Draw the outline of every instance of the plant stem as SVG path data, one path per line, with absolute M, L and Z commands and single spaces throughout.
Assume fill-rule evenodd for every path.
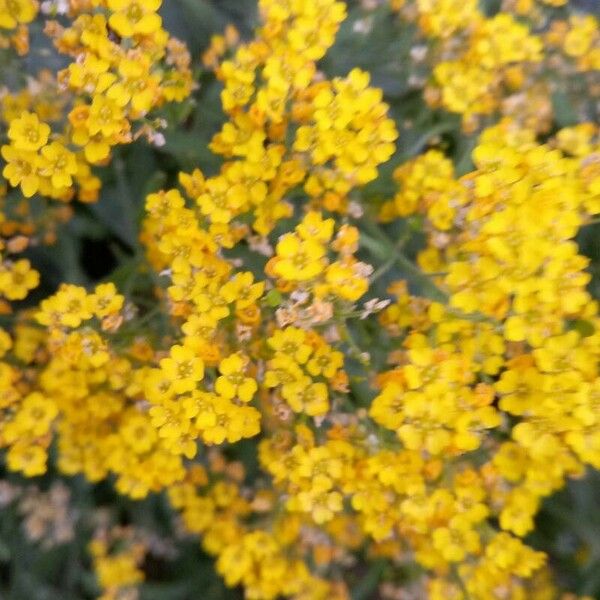
M 388 272 L 395 265 L 398 260 L 402 250 L 410 238 L 410 231 L 408 228 L 399 239 L 394 246 L 394 254 L 374 272 L 370 278 L 370 283 L 372 284 Z
M 346 322 L 347 321 L 340 321 L 339 326 L 344 336 L 344 340 L 349 346 L 358 361 L 364 366 L 368 366 L 370 360 L 365 360 L 363 356 L 365 353 L 359 346 L 356 341 Z

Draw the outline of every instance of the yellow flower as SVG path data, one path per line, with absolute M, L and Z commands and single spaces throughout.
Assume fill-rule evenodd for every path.
M 131 37 L 135 35 L 149 35 L 155 33 L 161 28 L 162 20 L 156 11 L 160 8 L 161 0 L 108 0 L 107 4 L 109 9 L 112 13 L 109 18 L 109 24 L 121 37 Z
M 136 60 L 122 60 L 119 64 L 119 74 L 121 79 L 112 85 L 107 92 L 107 96 L 116 101 L 119 106 L 126 106 L 129 102 L 136 115 L 145 115 L 153 106 L 159 93 L 160 78 L 150 72 L 152 66 L 150 59 L 144 60 L 140 57 Z
M 224 398 L 229 399 L 237 398 L 243 402 L 250 402 L 258 387 L 255 380 L 245 376 L 247 362 L 241 354 L 234 354 L 224 359 L 219 363 L 219 370 L 221 374 L 216 380 L 215 385 L 215 391 Z
M 36 319 L 40 324 L 51 327 L 62 326 L 72 328 L 78 328 L 82 322 L 92 318 L 92 312 L 88 295 L 85 288 L 67 284 L 62 284 L 58 291 L 55 295 L 43 300 L 40 306 L 40 310 L 36 314 Z
M 546 560 L 546 556 L 541 552 L 535 551 L 527 546 L 520 540 L 504 532 L 500 532 L 486 545 L 485 552 L 486 557 L 493 561 L 495 566 L 512 574 L 515 574 L 520 577 L 530 577 L 532 573 L 540 568 Z
M 441 527 L 434 530 L 432 536 L 433 546 L 441 553 L 445 560 L 452 562 L 460 562 L 465 558 L 467 554 L 475 554 L 479 549 L 480 545 L 479 536 L 476 531 L 470 529 Z
M 45 473 L 47 468 L 46 464 L 48 456 L 46 450 L 41 446 L 36 444 L 32 444 L 30 440 L 25 439 L 17 442 L 8 449 L 7 460 L 8 468 L 12 471 L 22 472 L 27 477 L 33 477 L 41 475 Z
M 301 511 L 309 513 L 316 524 L 321 525 L 331 520 L 335 514 L 341 511 L 343 507 L 343 495 L 337 491 L 318 492 L 312 491 L 300 491 L 297 496 L 297 503 Z
M 45 397 L 40 393 L 35 392 L 28 395 L 24 400 L 16 415 L 13 424 L 16 432 L 23 436 L 41 437 L 49 431 L 51 424 L 58 414 L 58 410 L 54 401 L 49 398 Z
M 157 439 L 156 430 L 151 421 L 147 416 L 140 413 L 132 413 L 125 421 L 119 431 L 119 433 L 123 440 L 135 453 L 142 454 L 151 450 Z
M 297 363 L 295 359 L 284 354 L 280 354 L 275 356 L 268 364 L 268 369 L 265 374 L 264 385 L 267 387 L 274 387 L 288 383 L 292 383 L 300 380 L 303 376 L 303 372 Z
M 90 297 L 91 309 L 98 318 L 103 318 L 120 311 L 124 304 L 125 297 L 117 293 L 116 286 L 111 282 L 96 286 L 94 293 Z
M 71 187 L 73 183 L 73 176 L 77 173 L 78 168 L 75 155 L 62 144 L 58 142 L 54 142 L 42 148 L 39 169 L 39 173 L 45 177 L 49 178 L 53 187 L 58 189 Z
M 234 443 L 244 438 L 252 437 L 260 432 L 260 414 L 254 407 L 248 406 L 237 406 L 227 399 L 216 396 L 214 402 L 214 408 L 215 418 L 213 424 L 202 428 L 202 438 L 205 443 L 210 444 L 222 444 L 225 440 L 230 443 Z
M 502 529 L 510 531 L 519 536 L 524 536 L 534 527 L 533 518 L 538 509 L 539 503 L 539 498 L 527 490 L 517 488 L 509 494 L 506 504 L 500 514 L 500 525 Z
M 32 196 L 39 190 L 40 182 L 40 178 L 38 174 L 38 169 L 40 165 L 40 159 L 39 155 L 33 152 L 26 152 L 18 150 L 11 146 L 6 145 L 1 147 L 1 154 L 7 163 L 3 170 L 3 174 L 13 187 L 20 185 L 24 196 L 28 198 Z
M 34 113 L 24 112 L 19 118 L 11 121 L 9 127 L 8 136 L 11 141 L 14 148 L 21 151 L 34 152 L 38 150 L 47 143 L 51 131 L 49 126 L 45 123 L 39 121 L 38 115 Z
M 254 304 L 260 299 L 263 294 L 266 283 L 262 281 L 254 283 L 254 275 L 250 272 L 237 273 L 237 274 L 223 286 L 221 293 L 230 303 L 235 301 L 237 309 L 243 309 Z
M 321 416 L 326 414 L 329 410 L 328 392 L 326 384 L 320 382 L 314 383 L 309 377 L 305 377 L 300 381 L 283 385 L 281 390 L 281 394 L 293 411 L 297 413 L 304 412 L 311 416 Z
M 313 239 L 302 240 L 293 233 L 287 233 L 281 237 L 277 245 L 276 250 L 278 259 L 274 267 L 275 273 L 284 279 L 292 281 L 306 281 L 315 278 L 324 270 L 325 264 L 325 249 L 319 242 Z
M 0 0 L 0 28 L 8 29 L 12 29 L 16 28 L 18 24 L 26 24 L 32 22 L 38 11 L 38 4 L 33 0 Z
M 301 223 L 296 227 L 296 231 L 303 240 L 314 239 L 323 244 L 324 244 L 330 241 L 333 234 L 335 223 L 334 219 L 327 219 L 323 220 L 322 216 L 319 212 L 309 211 L 304 217 Z
M 146 399 L 153 404 L 159 404 L 164 401 L 168 401 L 174 396 L 175 392 L 173 388 L 173 382 L 171 377 L 161 369 L 152 369 L 148 372 L 145 372 L 143 388 Z
M 331 293 L 341 298 L 352 302 L 356 301 L 368 291 L 369 283 L 366 277 L 360 273 L 361 267 L 367 266 L 361 263 L 344 262 L 344 263 L 338 261 L 331 264 L 327 267 L 325 279 L 328 285 L 327 289 Z
M 268 345 L 272 348 L 279 354 L 285 355 L 300 364 L 305 364 L 314 349 L 306 342 L 306 331 L 295 327 L 288 327 L 284 329 L 275 331 L 271 337 L 267 341 Z
M 29 291 L 37 287 L 40 279 L 38 272 L 32 269 L 29 260 L 23 259 L 12 264 L 6 265 L 4 269 L 0 269 L 0 296 L 3 296 L 10 300 L 22 300 L 28 295 Z
M 195 355 L 192 349 L 187 346 L 176 345 L 171 348 L 169 357 L 165 358 L 160 361 L 160 367 L 165 376 L 171 380 L 174 392 L 180 394 L 190 392 L 196 388 L 198 382 L 202 380 L 204 376 L 204 365 L 202 359 Z
M 219 176 L 206 181 L 204 188 L 205 192 L 199 195 L 196 201 L 202 213 L 211 219 L 212 223 L 229 223 L 233 217 L 237 215 L 244 203 L 244 195 L 238 187 L 232 186 L 225 177 Z
M 103 95 L 95 95 L 89 108 L 89 113 L 85 124 L 90 135 L 93 136 L 100 133 L 105 139 L 118 134 L 125 129 L 126 120 L 125 122 L 123 108 L 113 100 Z
M 311 357 L 306 366 L 307 371 L 314 377 L 321 375 L 329 379 L 333 378 L 337 372 L 344 364 L 344 357 L 342 353 L 333 349 L 327 345 L 323 344 L 317 348 L 313 356 Z

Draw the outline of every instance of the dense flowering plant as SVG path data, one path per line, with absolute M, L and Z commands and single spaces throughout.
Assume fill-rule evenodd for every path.
M 600 29 L 584 2 L 561 0 L 407 0 L 348 2 L 337 0 L 261 0 L 244 4 L 239 30 L 228 24 L 195 58 L 198 32 L 180 42 L 165 25 L 183 12 L 226 15 L 205 1 L 142 0 L 0 0 L 0 154 L 0 445 L 2 456 L 0 552 L 0 583 L 11 597 L 115 600 L 238 597 L 238 592 L 197 580 L 209 561 L 226 585 L 252 600 L 419 599 L 464 600 L 581 598 L 600 589 L 581 573 L 598 568 L 598 549 L 585 544 L 586 515 L 567 510 L 544 513 L 558 490 L 600 465 L 600 321 L 591 248 L 600 208 L 600 139 L 596 111 L 600 96 Z M 47 552 L 55 561 L 27 587 L 17 574 L 20 556 Z M 561 554 L 543 529 L 558 523 L 572 547 Z M 29 546 L 15 550 L 5 538 L 13 515 Z

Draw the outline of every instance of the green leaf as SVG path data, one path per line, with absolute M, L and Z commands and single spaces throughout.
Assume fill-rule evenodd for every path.
M 265 297 L 266 301 L 269 306 L 274 308 L 279 306 L 283 302 L 283 297 L 281 293 L 276 289 L 272 289 L 267 293 Z

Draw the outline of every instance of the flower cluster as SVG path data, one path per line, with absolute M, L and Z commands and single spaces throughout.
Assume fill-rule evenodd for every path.
M 230 160 L 223 164 L 220 175 L 206 180 L 197 199 L 201 212 L 213 223 L 229 223 L 237 216 L 250 211 L 254 216 L 254 230 L 261 235 L 269 233 L 280 219 L 291 216 L 293 208 L 285 199 L 287 193 L 301 185 L 317 207 L 325 205 L 329 210 L 344 210 L 350 190 L 376 178 L 378 165 L 388 160 L 394 151 L 393 143 L 397 136 L 395 124 L 386 114 L 387 109 L 380 90 L 369 87 L 369 75 L 357 69 L 344 78 L 323 82 L 318 76 L 316 64 L 334 40 L 334 35 L 345 14 L 345 4 L 332 0 L 321 0 L 306 6 L 293 2 L 260 2 L 264 22 L 255 41 L 239 46 L 234 55 L 217 66 L 217 76 L 223 81 L 222 104 L 230 118 L 213 140 L 210 149 Z
M 162 143 L 161 120 L 150 119 L 151 112 L 168 102 L 182 102 L 191 92 L 193 84 L 188 50 L 164 30 L 158 12 L 160 2 L 115 2 L 71 3 L 68 8 L 69 28 L 56 21 L 46 20 L 45 30 L 59 53 L 70 57 L 71 63 L 55 75 L 43 70 L 36 81 L 26 81 L 23 88 L 1 93 L 0 132 L 6 127 L 6 142 L 0 150 L 4 164 L 2 174 L 8 185 L 19 190 L 26 199 L 39 195 L 66 203 L 75 197 L 84 202 L 96 202 L 102 182 L 92 171 L 92 165 L 104 165 L 110 160 L 112 147 L 146 136 L 153 143 Z M 19 252 L 26 248 L 38 224 L 28 204 L 19 203 L 19 194 L 8 194 L 6 210 L 0 212 L 1 235 L 23 233 L 9 246 L 0 239 L 0 251 Z M 26 259 L 14 261 L 0 254 L 0 297 L 11 301 L 24 299 L 39 282 L 39 277 Z M 26 34 L 26 27 L 38 14 L 38 4 L 33 0 L 8 0 L 0 4 L 0 27 L 9 30 L 18 29 L 20 39 Z M 48 211 L 44 224 L 47 234 L 43 242 L 52 243 L 55 239 L 50 230 L 51 221 L 63 221 L 71 215 Z M 21 44 L 16 49 L 26 55 L 29 46 Z M 4 185 L 0 191 L 0 199 L 7 194 Z
M 8 136 L 10 143 L 2 148 L 2 155 L 8 164 L 2 173 L 13 187 L 20 186 L 25 198 L 36 194 L 67 201 L 73 196 L 74 181 L 78 183 L 80 199 L 90 201 L 96 199 L 99 182 L 91 173 L 89 165 L 106 162 L 110 157 L 111 147 L 128 142 L 148 132 L 142 128 L 132 132 L 132 122 L 140 121 L 153 109 L 168 101 L 181 101 L 189 95 L 192 85 L 188 53 L 177 40 L 170 39 L 161 26 L 161 19 L 157 13 L 160 2 L 115 1 L 95 2 L 97 10 L 86 10 L 84 4 L 79 12 L 71 11 L 72 24 L 66 28 L 54 21 L 46 22 L 46 31 L 59 52 L 74 59 L 68 67 L 57 74 L 57 82 L 71 95 L 70 108 L 62 121 L 53 129 L 36 114 L 27 112 L 8 122 Z M 25 8 L 34 3 L 17 1 L 15 20 L 26 22 L 35 16 Z M 11 15 L 15 9 L 6 9 Z M 110 32 L 117 34 L 111 38 Z
M 92 557 L 94 569 L 100 586 L 103 592 L 98 600 L 117 600 L 129 598 L 133 600 L 138 597 L 136 593 L 136 585 L 144 580 L 144 574 L 140 567 L 146 553 L 147 548 L 144 540 L 136 539 L 135 530 L 123 528 L 113 528 L 109 530 L 99 530 L 89 546 L 89 551 Z
M 488 18 L 476 0 L 464 2 L 453 0 L 410 0 L 391 4 L 407 21 L 415 21 L 428 46 L 426 61 L 432 68 L 426 98 L 431 105 L 462 115 L 464 129 L 474 131 L 479 120 L 499 111 L 538 131 L 548 131 L 552 122 L 552 108 L 548 97 L 566 87 L 577 87 L 572 76 L 597 70 L 600 64 L 600 43 L 598 20 L 592 15 L 572 15 L 565 20 L 561 8 L 568 0 L 505 0 L 500 11 Z M 560 83 L 547 77 L 548 66 L 562 73 Z M 591 78 L 589 84 L 591 94 L 595 96 L 594 85 Z

